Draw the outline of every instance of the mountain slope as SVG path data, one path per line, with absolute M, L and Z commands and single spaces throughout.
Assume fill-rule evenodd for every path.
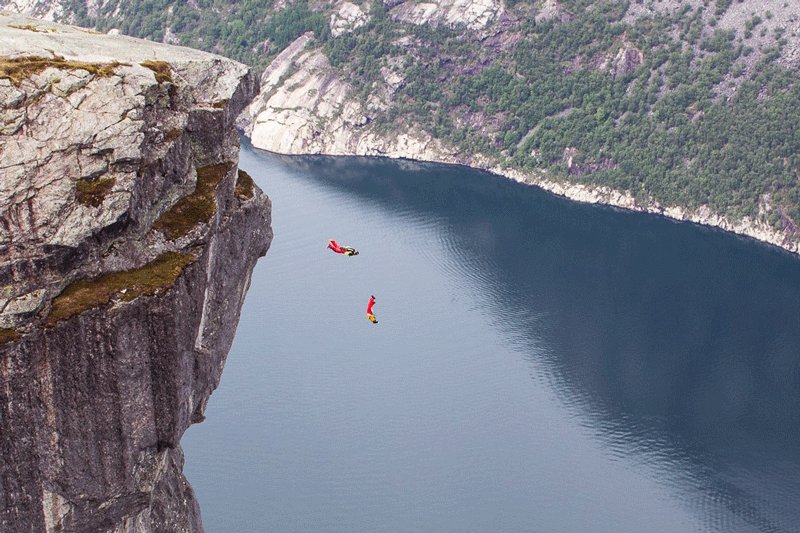
M 244 1 L 224 7 L 221 2 L 132 2 L 128 8 L 113 0 L 99 6 L 85 1 L 39 1 L 40 9 L 105 30 L 112 26 L 231 54 L 267 68 L 259 102 L 241 122 L 257 147 L 294 153 L 364 153 L 426 158 L 489 168 L 558 190 L 576 191 L 572 196 L 658 212 L 742 231 L 796 251 L 800 242 L 800 133 L 800 90 L 794 72 L 800 60 L 800 4 L 783 0 L 636 1 L 608 0 L 490 0 L 283 2 Z M 187 12 L 199 22 L 189 28 L 182 24 Z

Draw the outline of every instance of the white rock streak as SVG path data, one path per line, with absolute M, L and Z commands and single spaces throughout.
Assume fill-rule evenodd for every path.
M 503 7 L 501 2 L 493 0 L 441 0 L 437 2 L 416 2 L 412 1 L 403 3 L 393 8 L 390 12 L 393 19 L 403 22 L 420 25 L 420 24 L 443 25 L 451 27 L 463 26 L 472 30 L 478 30 L 486 28 L 501 12 Z
M 330 16 L 330 22 L 331 34 L 336 37 L 342 34 L 353 30 L 365 24 L 369 17 L 359 6 L 350 2 L 343 2 L 335 12 Z

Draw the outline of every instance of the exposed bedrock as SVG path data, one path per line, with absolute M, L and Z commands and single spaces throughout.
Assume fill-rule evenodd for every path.
M 216 55 L 0 14 L 0 98 L 0 361 L 0 531 L 30 532 L 157 532 L 202 531 L 199 509 L 182 471 L 181 437 L 189 425 L 202 420 L 209 396 L 218 385 L 254 265 L 267 251 L 272 238 L 270 201 L 237 166 L 239 143 L 233 120 L 257 91 L 258 84 L 247 67 Z

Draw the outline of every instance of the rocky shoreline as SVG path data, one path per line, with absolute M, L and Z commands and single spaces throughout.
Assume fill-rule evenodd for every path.
M 496 165 L 487 159 L 477 157 L 465 158 L 426 148 L 429 144 L 437 144 L 430 140 L 422 141 L 401 135 L 400 146 L 386 152 L 384 147 L 388 144 L 388 140 L 371 150 L 349 152 L 336 150 L 324 151 L 300 151 L 282 152 L 259 146 L 254 142 L 254 146 L 276 153 L 289 155 L 374 156 L 434 163 L 460 165 L 484 171 L 528 185 L 535 186 L 556 195 L 577 202 L 611 206 L 631 211 L 658 215 L 682 222 L 688 222 L 718 229 L 738 235 L 751 238 L 766 244 L 773 245 L 791 253 L 800 255 L 800 237 L 792 238 L 772 228 L 765 223 L 745 218 L 735 222 L 715 213 L 705 205 L 693 211 L 680 206 L 662 206 L 656 202 L 643 205 L 627 191 L 620 191 L 605 187 L 594 187 L 583 184 L 564 182 L 549 179 L 544 172 L 536 174 Z
M 766 223 L 745 218 L 736 222 L 715 213 L 706 206 L 691 210 L 678 206 L 662 206 L 655 202 L 643 205 L 627 191 L 620 191 L 605 187 L 594 187 L 583 184 L 563 182 L 549 179 L 545 173 L 526 173 L 515 169 L 499 166 L 485 158 L 459 156 L 441 149 L 439 143 L 431 139 L 420 139 L 410 135 L 400 134 L 393 141 L 386 137 L 366 136 L 356 143 L 357 149 L 344 151 L 340 146 L 318 147 L 309 150 L 295 149 L 287 150 L 251 137 L 254 146 L 271 152 L 290 155 L 374 156 L 434 163 L 461 165 L 484 171 L 522 183 L 538 187 L 551 193 L 577 202 L 606 205 L 637 212 L 660 215 L 677 221 L 688 222 L 716 228 L 742 236 L 753 238 L 764 243 L 776 246 L 794 254 L 800 255 L 800 237 L 793 238 L 770 227 Z

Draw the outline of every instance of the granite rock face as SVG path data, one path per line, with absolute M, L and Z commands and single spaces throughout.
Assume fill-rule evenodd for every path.
M 209 396 L 218 384 L 255 262 L 267 252 L 272 238 L 269 200 L 237 166 L 239 139 L 232 123 L 259 86 L 247 67 L 218 56 L 14 16 L 0 16 L 0 255 L 0 531 L 30 532 L 149 532 L 202 531 L 199 509 L 184 475 L 180 438 L 189 425 L 202 420 Z
M 378 110 L 389 108 L 393 93 L 404 80 L 395 77 L 397 73 L 385 68 L 382 72 L 386 80 L 386 86 L 375 90 L 364 103 L 354 96 L 353 86 L 333 68 L 322 50 L 307 46 L 314 40 L 310 32 L 299 37 L 271 62 L 263 74 L 261 80 L 261 91 L 237 121 L 256 147 L 279 153 L 296 154 L 360 155 L 412 158 L 443 161 L 448 154 L 439 142 L 423 131 L 411 131 L 388 135 L 373 131 L 372 118 Z

